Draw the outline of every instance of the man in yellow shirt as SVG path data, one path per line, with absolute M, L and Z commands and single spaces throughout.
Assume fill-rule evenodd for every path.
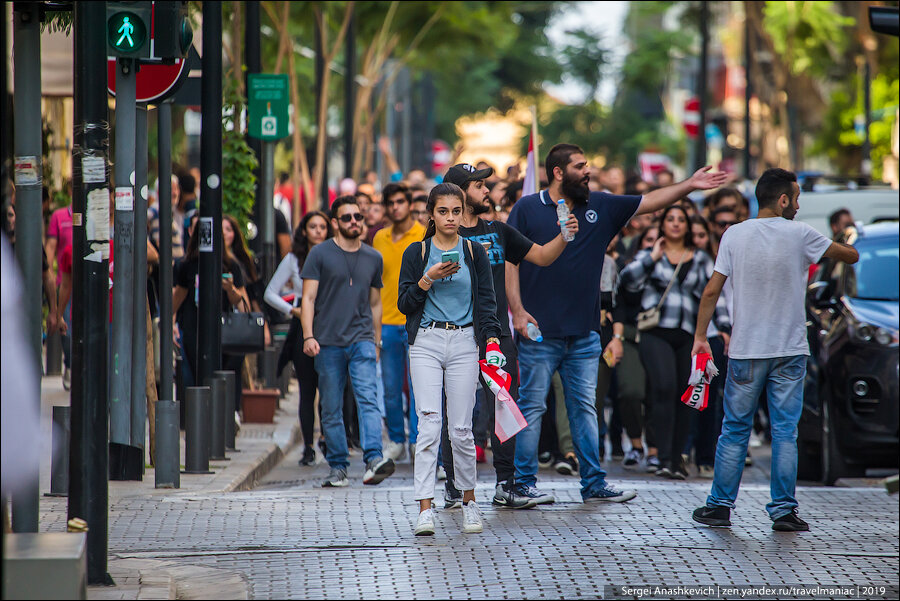
M 406 443 L 405 412 L 403 406 L 403 383 L 407 381 L 409 393 L 409 445 L 415 445 L 417 430 L 417 422 L 412 387 L 409 383 L 408 355 L 409 347 L 405 326 L 406 318 L 398 309 L 398 287 L 402 257 L 409 244 L 423 240 L 426 228 L 412 217 L 411 210 L 412 193 L 403 183 L 390 183 L 384 187 L 382 195 L 386 215 L 392 224 L 378 231 L 373 240 L 373 247 L 382 254 L 383 262 L 383 286 L 381 293 L 383 311 L 381 363 L 387 427 L 390 441 L 384 447 L 384 456 L 396 461 L 404 457 L 407 450 Z

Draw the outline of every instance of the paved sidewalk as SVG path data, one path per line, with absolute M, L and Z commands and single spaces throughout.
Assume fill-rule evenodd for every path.
M 282 399 L 273 424 L 243 424 L 236 438 L 237 452 L 226 452 L 227 461 L 210 461 L 211 474 L 196 475 L 181 473 L 181 489 L 156 489 L 154 471 L 147 456 L 147 467 L 142 481 L 109 481 L 110 526 L 108 570 L 116 583 L 114 587 L 92 586 L 88 588 L 88 599 L 231 599 L 248 598 L 248 585 L 240 574 L 207 567 L 145 559 L 125 558 L 119 551 L 128 548 L 128 544 L 116 538 L 115 525 L 118 519 L 118 508 L 135 502 L 145 508 L 140 514 L 141 527 L 155 532 L 161 525 L 153 510 L 160 502 L 170 506 L 186 506 L 191 495 L 223 493 L 250 489 L 294 447 L 300 436 L 297 415 L 297 395 L 295 382 L 286 398 Z M 41 493 L 50 492 L 52 406 L 69 406 L 69 393 L 63 389 L 61 376 L 45 376 L 42 381 L 42 430 Z M 40 531 L 45 532 L 65 532 L 67 499 L 42 496 L 40 503 Z M 180 456 L 184 461 L 184 435 L 182 431 Z

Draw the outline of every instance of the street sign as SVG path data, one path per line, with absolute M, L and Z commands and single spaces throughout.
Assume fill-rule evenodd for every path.
M 248 79 L 248 135 L 266 141 L 273 141 L 286 137 L 288 133 L 288 75 L 260 74 L 249 74 Z
M 691 139 L 695 139 L 699 134 L 700 112 L 700 102 L 698 97 L 691 97 L 685 102 L 683 123 L 685 131 Z
M 161 62 L 141 62 L 140 70 L 136 74 L 136 82 L 137 90 L 136 99 L 137 103 L 159 102 L 174 94 L 188 74 L 187 59 L 175 59 L 174 63 L 168 64 Z M 108 63 L 108 92 L 115 97 L 116 91 L 115 85 L 116 63 L 115 58 L 109 58 Z

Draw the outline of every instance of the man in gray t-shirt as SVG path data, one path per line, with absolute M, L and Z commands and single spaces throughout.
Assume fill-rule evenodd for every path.
M 391 459 L 384 459 L 382 451 L 382 418 L 376 399 L 376 364 L 381 332 L 381 317 L 382 259 L 379 253 L 360 242 L 363 218 L 354 196 L 344 196 L 335 200 L 332 207 L 332 227 L 336 234 L 334 238 L 316 246 L 310 251 L 302 270 L 303 288 L 301 315 L 302 329 L 304 333 L 303 351 L 314 358 L 319 380 L 321 426 L 327 447 L 326 458 L 332 471 L 322 485 L 326 487 L 347 487 L 348 450 L 343 418 L 343 400 L 347 377 L 349 373 L 358 409 L 361 434 L 366 469 L 363 480 L 364 484 L 377 484 L 393 473 L 395 465 Z
M 803 405 L 803 386 L 809 352 L 806 337 L 804 298 L 808 269 L 823 257 L 852 264 L 858 260 L 858 252 L 851 246 L 830 241 L 806 224 L 792 221 L 798 210 L 800 189 L 794 173 L 781 169 L 769 169 L 760 178 L 756 188 L 759 210 L 758 218 L 730 227 L 723 237 L 714 272 L 703 294 L 699 310 L 692 354 L 711 353 L 706 334 L 716 303 L 727 279 L 733 282 L 733 326 L 724 396 L 724 418 L 715 456 L 713 485 L 705 506 L 694 510 L 693 520 L 711 526 L 730 526 L 730 509 L 735 506 L 751 429 L 762 390 L 767 390 L 772 437 L 771 501 L 766 507 L 775 531 L 807 531 L 810 526 L 797 515 L 798 502 L 795 497 L 798 455 L 796 440 L 797 428 Z

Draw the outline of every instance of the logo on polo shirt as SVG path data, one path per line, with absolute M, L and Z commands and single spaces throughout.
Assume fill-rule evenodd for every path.
M 587 211 L 585 215 L 586 219 L 589 223 L 596 223 L 598 219 L 598 215 L 596 211 L 592 209 Z

